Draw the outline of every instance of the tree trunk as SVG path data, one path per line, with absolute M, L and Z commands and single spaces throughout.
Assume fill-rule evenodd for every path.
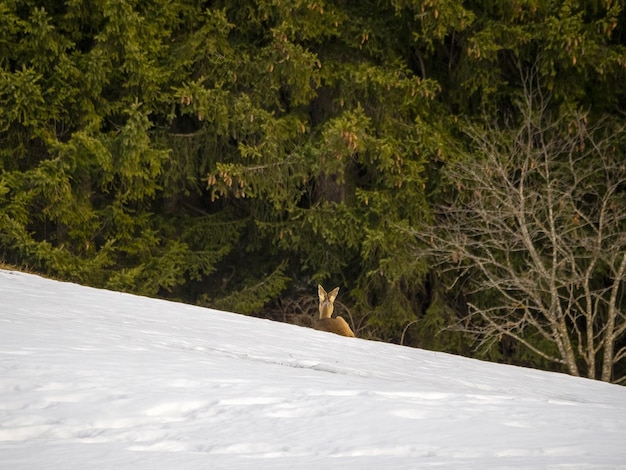
M 616 337 L 615 333 L 618 310 L 616 303 L 619 290 L 626 268 L 626 253 L 622 256 L 622 260 L 615 277 L 611 290 L 611 294 L 609 304 L 609 308 L 604 340 L 604 349 L 601 381 L 611 382 L 613 368 L 614 352 Z

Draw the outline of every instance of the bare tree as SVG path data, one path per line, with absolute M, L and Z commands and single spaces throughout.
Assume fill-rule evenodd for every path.
M 613 377 L 615 366 L 626 357 L 626 321 L 624 291 L 626 274 L 626 160 L 622 143 L 624 131 L 608 133 L 608 121 L 590 127 L 586 115 L 574 113 L 558 119 L 550 119 L 547 101 L 538 89 L 533 90 L 527 82 L 525 97 L 520 107 L 521 123 L 514 127 L 468 128 L 472 156 L 448 164 L 445 171 L 456 189 L 448 204 L 440 208 L 431 227 L 416 234 L 439 267 L 454 274 L 452 279 L 469 287 L 468 315 L 460 324 L 464 330 L 476 334 L 483 344 L 509 337 L 548 361 L 562 365 L 570 374 L 617 382 L 624 381 L 626 377 Z

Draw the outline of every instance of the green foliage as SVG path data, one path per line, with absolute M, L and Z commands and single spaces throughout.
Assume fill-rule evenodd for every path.
M 409 229 L 431 219 L 431 208 L 450 187 L 438 170 L 452 160 L 472 157 L 458 123 L 464 119 L 510 119 L 524 73 L 532 65 L 555 97 L 550 106 L 558 113 L 561 106 L 586 107 L 598 115 L 624 108 L 624 15 L 619 2 L 398 0 L 350 2 L 299 0 L 171 1 L 5 0 L 0 7 L 0 260 L 79 282 L 256 313 L 269 302 L 305 286 L 314 296 L 316 282 L 339 284 L 362 335 L 399 341 L 408 324 L 410 343 L 459 351 L 464 340 L 433 333 L 449 320 L 446 298 L 434 303 L 426 280 L 433 268 L 411 255 L 415 243 Z
M 598 112 L 610 112 L 617 103 L 624 98 L 623 91 L 614 89 L 624 76 L 623 7 L 619 2 L 556 1 L 500 2 L 473 2 L 472 9 L 475 13 L 474 34 L 459 36 L 458 51 L 460 55 L 459 66 L 455 72 L 460 86 L 455 92 L 464 93 L 453 97 L 461 109 L 469 111 L 463 102 L 487 107 L 490 112 L 510 110 L 512 96 L 521 85 L 519 71 L 537 65 L 546 87 L 558 101 L 594 106 Z M 467 93 L 476 99 L 467 100 Z
M 444 351 L 466 356 L 472 354 L 474 338 L 459 330 L 458 325 L 458 310 L 452 305 L 453 299 L 446 295 L 445 291 L 438 281 L 433 282 L 435 277 L 431 275 L 430 292 L 431 296 L 424 314 L 407 332 L 412 341 L 420 347 L 431 350 Z M 497 360 L 493 356 L 490 360 Z
M 283 274 L 287 266 L 287 262 L 283 261 L 271 272 L 267 273 L 262 279 L 247 279 L 238 287 L 236 292 L 212 301 L 205 297 L 202 303 L 207 303 L 211 305 L 215 308 L 246 314 L 252 314 L 259 311 L 264 307 L 266 303 L 280 295 L 285 288 L 290 279 Z

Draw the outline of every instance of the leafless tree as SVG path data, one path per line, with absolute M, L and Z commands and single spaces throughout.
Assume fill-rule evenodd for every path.
M 431 227 L 415 231 L 426 251 L 441 269 L 451 272 L 454 282 L 469 286 L 468 316 L 459 323 L 464 330 L 476 334 L 483 344 L 509 337 L 548 361 L 559 364 L 571 374 L 615 382 L 625 381 L 626 377 L 613 377 L 617 364 L 626 359 L 626 302 L 624 298 L 626 273 L 626 157 L 623 152 L 624 130 L 609 132 L 608 120 L 592 126 L 583 113 L 562 113 L 559 119 L 551 119 L 547 98 L 528 81 L 520 109 L 521 120 L 516 126 L 470 127 L 467 132 L 471 142 L 471 156 L 447 164 L 445 171 L 455 189 L 449 203 L 440 208 Z

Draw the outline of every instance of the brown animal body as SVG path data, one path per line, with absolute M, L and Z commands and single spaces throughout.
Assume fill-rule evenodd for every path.
M 343 318 L 339 317 L 332 318 L 332 314 L 334 309 L 334 302 L 337 296 L 340 287 L 338 287 L 327 293 L 321 285 L 318 285 L 319 305 L 319 319 L 314 320 L 313 327 L 318 330 L 335 333 L 336 334 L 349 337 L 356 337 L 347 323 Z

